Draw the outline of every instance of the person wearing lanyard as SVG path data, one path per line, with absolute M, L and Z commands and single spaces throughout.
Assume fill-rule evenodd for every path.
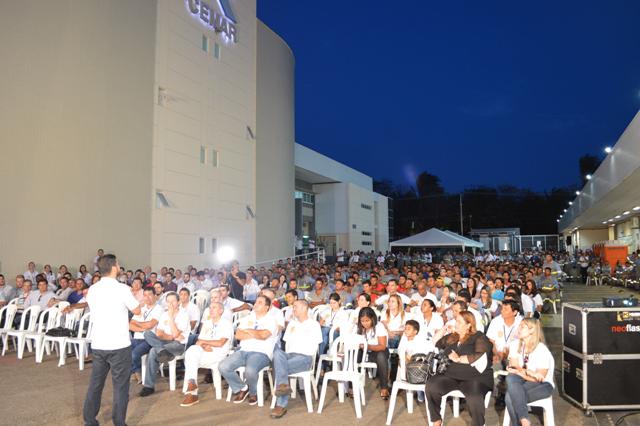
M 186 407 L 191 406 L 199 402 L 198 395 L 197 376 L 198 368 L 217 368 L 217 364 L 227 356 L 233 337 L 233 324 L 228 320 L 223 318 L 224 306 L 219 302 L 212 301 L 202 320 L 202 327 L 197 342 L 188 349 L 185 354 L 185 375 L 184 379 L 187 385 L 184 399 L 180 406 Z
M 328 347 L 330 339 L 329 336 L 331 328 L 338 325 L 344 320 L 343 316 L 344 312 L 341 308 L 341 297 L 336 293 L 331 293 L 329 296 L 329 303 L 330 309 L 322 312 L 319 321 L 321 328 L 323 340 L 319 349 L 319 354 L 324 354 Z M 337 329 L 334 338 L 339 335 L 339 331 Z
M 512 343 L 509 358 L 509 366 L 507 370 L 509 374 L 506 379 L 507 385 L 506 405 L 512 426 L 530 426 L 527 403 L 547 398 L 552 394 L 554 387 L 553 377 L 554 371 L 554 358 L 545 343 L 540 320 L 529 318 L 521 321 L 518 329 L 520 340 Z
M 152 347 L 144 340 L 144 332 L 148 330 L 154 331 L 162 313 L 162 308 L 157 304 L 157 300 L 153 288 L 146 287 L 143 291 L 143 305 L 141 314 L 133 316 L 129 323 L 129 329 L 134 333 L 131 341 L 132 349 L 132 366 L 131 371 L 132 379 L 139 383 L 141 382 L 141 358 L 149 352 Z
M 107 375 L 111 369 L 113 388 L 113 396 L 112 419 L 116 426 L 126 425 L 126 415 L 129 397 L 129 382 L 131 367 L 131 345 L 128 326 L 128 310 L 135 315 L 140 315 L 141 308 L 138 302 L 133 296 L 128 286 L 116 281 L 120 269 L 116 257 L 110 253 L 99 258 L 97 265 L 102 278 L 89 288 L 86 298 L 91 312 L 92 331 L 91 342 L 93 357 L 91 376 L 83 408 L 84 424 L 94 426 L 99 424 L 96 418 L 100 409 L 102 392 Z

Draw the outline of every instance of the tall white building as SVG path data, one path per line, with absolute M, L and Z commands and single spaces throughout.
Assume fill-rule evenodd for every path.
M 296 172 L 294 152 L 294 55 L 284 41 L 256 18 L 256 0 L 69 0 L 49 2 L 27 0 L 0 3 L 0 150 L 0 272 L 11 275 L 22 272 L 28 260 L 72 267 L 89 263 L 98 247 L 117 254 L 125 266 L 217 266 L 216 250 L 223 246 L 231 246 L 242 265 L 292 255 L 295 238 L 295 206 Z

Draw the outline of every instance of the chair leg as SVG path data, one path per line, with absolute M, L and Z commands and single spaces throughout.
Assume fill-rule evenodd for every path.
M 177 362 L 175 359 L 169 362 L 169 379 L 170 391 L 175 391 L 176 387 L 176 367 Z
M 65 342 L 64 339 L 59 341 L 59 361 L 58 365 L 59 367 L 65 365 L 66 361 L 66 340 Z
M 320 394 L 319 404 L 318 409 L 318 414 L 321 414 L 323 407 L 327 386 L 327 381 L 326 377 L 325 377 L 322 384 L 322 388 Z
M 307 378 L 306 376 L 303 380 L 305 395 L 305 397 L 307 408 L 308 413 L 313 413 L 314 409 L 313 408 L 313 403 L 311 391 L 312 383 L 311 383 L 313 379 L 311 374 L 310 372 Z
M 17 355 L 18 359 L 22 359 L 23 357 L 25 342 L 25 337 L 21 335 L 19 335 L 17 339 L 18 340 L 17 347 L 18 351 Z
M 508 410 L 505 408 L 504 412 L 504 416 L 502 425 L 505 426 L 509 426 L 511 422 L 510 423 L 510 418 Z M 546 424 L 544 425 L 546 426 Z
M 291 399 L 295 399 L 297 395 L 297 388 L 298 382 L 297 378 L 290 378 L 289 382 L 290 382 L 291 393 L 290 397 Z
M 392 388 L 387 416 L 386 425 L 390 425 L 391 424 L 395 408 L 396 401 L 398 390 L 398 386 L 394 383 L 393 387 Z
M 409 414 L 412 414 L 413 412 L 413 392 L 411 391 L 406 391 L 405 393 L 407 401 L 407 410 Z
M 78 359 L 79 363 L 79 370 L 82 371 L 84 370 L 84 366 L 85 358 L 84 353 L 85 347 L 84 343 L 78 343 L 77 352 Z
M 146 367 L 147 355 L 143 355 L 141 358 L 141 379 L 143 384 L 144 384 L 146 375 Z
M 459 408 L 460 402 L 459 398 L 454 398 L 453 401 L 453 416 L 456 418 L 460 417 L 459 416 Z
M 440 414 L 441 420 L 442 418 L 442 423 L 444 423 L 444 417 L 445 413 L 446 405 L 447 398 L 443 397 L 441 400 Z
M 259 407 L 263 407 L 264 403 L 264 370 L 261 370 L 258 375 L 257 388 L 257 393 L 258 405 Z
M 222 383 L 221 375 L 216 366 L 215 371 L 212 370 L 213 383 L 215 392 L 215 396 L 217 400 L 221 400 L 222 398 Z
M 553 405 L 551 404 L 550 403 L 548 409 L 544 408 L 544 414 L 545 426 L 555 426 L 555 421 L 554 416 Z
M 361 392 L 360 380 L 358 379 L 357 379 L 352 382 L 353 388 L 353 396 L 355 409 L 356 413 L 356 417 L 359 419 L 362 418 L 361 394 Z

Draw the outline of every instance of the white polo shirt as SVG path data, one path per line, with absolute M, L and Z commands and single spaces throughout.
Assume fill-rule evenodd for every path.
M 208 340 L 216 340 L 227 339 L 226 343 L 221 348 L 212 348 L 219 352 L 219 351 L 228 352 L 232 343 L 234 332 L 232 322 L 222 317 L 218 322 L 214 324 L 212 319 L 210 318 L 203 320 L 201 331 L 199 335 L 199 339 Z
M 436 312 L 432 312 L 432 316 L 430 320 L 426 320 L 421 312 L 412 318 L 420 324 L 419 336 L 423 338 L 433 338 L 437 331 L 438 331 L 444 327 L 444 321 L 441 315 Z
M 237 329 L 268 330 L 271 334 L 271 336 L 264 340 L 254 338 L 242 340 L 240 342 L 240 350 L 247 352 L 257 352 L 265 354 L 271 359 L 273 355 L 275 340 L 278 334 L 278 327 L 274 315 L 268 313 L 259 319 L 256 316 L 255 312 L 251 312 L 250 314 L 240 320 L 240 324 Z
M 201 317 L 200 312 L 198 308 L 195 304 L 191 303 L 189 303 L 186 308 L 181 304 L 180 305 L 180 310 L 186 312 L 189 318 L 189 321 L 195 321 L 196 323 L 194 327 L 194 331 L 197 328 Z
M 91 313 L 92 330 L 91 343 L 92 349 L 101 350 L 116 350 L 130 346 L 128 311 L 136 309 L 140 304 L 133 296 L 129 287 L 110 277 L 103 277 L 88 289 L 87 300 Z
M 555 387 L 553 378 L 554 372 L 554 360 L 552 355 L 548 348 L 544 343 L 540 342 L 531 353 L 526 355 L 527 360 L 526 369 L 530 371 L 536 371 L 540 369 L 546 369 L 547 371 L 544 381 Z M 515 341 L 510 344 L 509 358 L 517 360 L 520 367 L 524 367 L 525 354 L 520 350 L 520 341 Z
M 493 319 L 489 325 L 486 335 L 489 339 L 493 341 L 497 352 L 502 352 L 509 347 L 511 343 L 518 340 L 518 328 L 522 318 L 520 315 L 516 316 L 514 322 L 510 327 L 506 325 L 502 316 L 498 315 Z
M 314 357 L 318 349 L 319 344 L 323 341 L 321 329 L 318 322 L 310 318 L 308 318 L 305 322 L 300 322 L 294 319 L 288 325 L 283 338 L 286 343 L 286 351 L 289 353 L 296 353 Z
M 424 299 L 428 299 L 432 300 L 435 305 L 438 306 L 438 300 L 435 294 L 434 294 L 429 291 L 428 290 L 425 296 L 421 296 L 418 292 L 413 293 L 411 297 L 411 301 L 415 301 L 417 304 L 417 306 L 421 306 L 421 305 L 424 300 Z
M 139 322 L 148 322 L 154 320 L 159 321 L 163 311 L 159 305 L 155 304 L 150 307 L 148 305 L 144 305 L 141 309 L 141 315 L 133 315 L 132 319 Z M 134 339 L 144 339 L 144 332 L 134 332 Z M 147 330 L 155 333 L 157 326 Z
M 191 330 L 189 316 L 187 312 L 183 310 L 179 310 L 174 320 L 175 324 L 177 328 L 181 333 L 181 338 L 177 340 L 179 343 L 186 344 Z M 170 335 L 172 334 L 169 315 L 168 311 L 164 311 L 160 318 L 159 323 L 157 328 L 163 331 L 163 333 Z

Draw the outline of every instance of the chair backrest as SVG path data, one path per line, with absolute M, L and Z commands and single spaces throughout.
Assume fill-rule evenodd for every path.
M 19 300 L 19 298 L 15 298 L 11 300 L 8 303 L 8 305 L 17 305 L 17 304 Z
M 56 303 L 53 306 L 57 307 L 58 309 L 63 310 L 71 305 L 70 304 L 70 303 L 66 301 L 60 301 Z
M 202 315 L 208 304 L 209 298 L 209 294 L 204 290 L 198 290 L 194 293 L 193 302 L 198 308 L 200 312 L 200 315 Z
M 311 310 L 310 317 L 315 320 L 318 321 L 321 312 L 328 309 L 331 309 L 329 305 L 327 304 L 323 304 L 325 305 L 319 305 L 315 307 Z
M 0 309 L 0 321 L 4 317 L 4 322 L 0 322 L 0 329 L 11 329 L 15 315 L 17 311 L 17 304 L 9 304 Z
M 36 331 L 39 333 L 43 333 L 55 327 L 59 326 L 60 314 L 61 311 L 56 307 L 52 307 L 46 309 L 40 313 L 37 327 Z M 45 316 L 46 318 L 46 324 L 45 321 Z
M 42 308 L 38 305 L 34 305 L 25 309 L 22 315 L 19 330 L 26 331 L 35 331 L 38 324 L 38 316 Z M 27 315 L 29 317 L 29 321 L 30 322 L 26 323 Z
M 341 367 L 342 371 L 349 372 L 359 372 L 360 368 L 360 364 L 358 358 L 358 353 L 361 349 L 363 354 L 367 354 L 367 342 L 364 336 L 356 334 L 350 334 L 346 336 L 340 336 L 337 340 L 343 339 L 342 340 L 343 357 Z
M 397 373 L 397 378 L 404 381 L 406 380 L 406 352 L 404 348 L 398 348 L 398 353 L 399 361 Z
M 91 328 L 90 313 L 89 312 L 84 314 L 83 314 L 78 323 L 78 331 L 77 336 L 78 338 L 82 338 L 88 336 Z M 85 327 L 87 326 L 87 322 L 88 322 L 88 326 L 86 336 L 85 333 Z

